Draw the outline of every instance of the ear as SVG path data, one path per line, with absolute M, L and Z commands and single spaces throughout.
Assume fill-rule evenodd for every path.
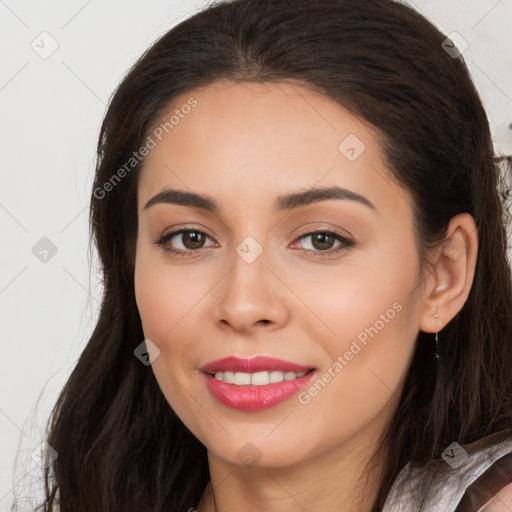
M 478 246 L 478 232 L 473 217 L 468 213 L 463 213 L 455 216 L 451 219 L 447 230 L 446 241 L 441 247 L 435 250 L 432 259 L 432 269 L 427 275 L 424 287 L 419 329 L 425 332 L 436 333 L 451 321 L 462 308 L 467 299 L 472 286 L 477 258 Z M 437 314 L 437 318 L 433 315 Z

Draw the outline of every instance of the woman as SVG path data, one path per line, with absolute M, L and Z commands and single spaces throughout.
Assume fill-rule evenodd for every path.
M 103 267 L 104 295 L 98 323 L 53 412 L 48 442 L 58 455 L 46 472 L 47 493 L 44 511 L 215 511 L 240 510 L 297 511 L 413 511 L 494 510 L 510 501 L 510 454 L 512 450 L 512 308 L 502 209 L 497 190 L 498 174 L 486 115 L 463 60 L 441 32 L 411 8 L 390 0 L 236 0 L 212 5 L 170 30 L 134 65 L 113 96 L 98 139 L 98 162 L 91 202 L 91 227 Z

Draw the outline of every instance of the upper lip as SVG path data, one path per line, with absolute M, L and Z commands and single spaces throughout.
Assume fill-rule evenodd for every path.
M 212 361 L 200 368 L 201 371 L 212 374 L 217 372 L 224 371 L 251 373 L 262 371 L 277 371 L 301 373 L 314 368 L 300 365 L 289 361 L 265 356 L 258 356 L 248 359 L 244 359 L 236 357 L 228 357 Z

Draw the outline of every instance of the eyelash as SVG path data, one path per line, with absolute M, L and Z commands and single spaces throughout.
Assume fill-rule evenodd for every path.
M 347 238 L 336 231 L 333 230 L 317 229 L 303 234 L 297 240 L 320 233 L 322 234 L 333 235 L 341 244 L 335 249 L 331 249 L 323 251 L 319 250 L 301 249 L 303 251 L 310 252 L 313 257 L 325 257 L 325 255 L 330 255 L 337 254 L 342 251 L 353 247 L 357 244 L 354 241 Z M 194 250 L 191 249 L 187 251 L 163 247 L 163 245 L 177 235 L 187 233 L 198 233 L 209 238 L 207 234 L 202 231 L 194 229 L 181 229 L 159 237 L 152 242 L 160 247 L 165 251 L 173 256 L 183 257 L 187 256 L 191 253 L 199 252 L 202 248 Z

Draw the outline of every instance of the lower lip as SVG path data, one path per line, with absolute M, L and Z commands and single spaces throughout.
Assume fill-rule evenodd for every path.
M 238 385 L 226 383 L 217 379 L 210 374 L 204 373 L 206 385 L 211 394 L 220 402 L 224 405 L 234 409 L 251 410 L 258 410 L 270 408 L 284 401 L 293 396 L 306 386 L 311 379 L 315 375 L 316 371 L 310 371 L 303 376 L 293 380 L 259 386 L 255 385 Z

